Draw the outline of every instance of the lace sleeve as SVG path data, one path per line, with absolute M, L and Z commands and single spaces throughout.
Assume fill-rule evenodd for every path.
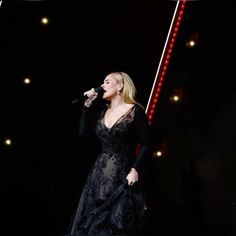
M 89 136 L 95 134 L 95 127 L 96 123 L 100 116 L 102 111 L 103 107 L 100 103 L 97 102 L 90 107 L 83 106 L 80 117 L 78 130 L 80 136 Z
M 90 113 L 91 113 L 90 108 L 85 106 L 83 106 L 80 118 L 79 125 L 79 135 L 82 136 L 88 136 L 91 132 L 90 128 L 88 127 L 91 127 L 91 120 L 89 112 Z
M 138 106 L 137 107 L 134 120 L 135 124 L 135 128 L 137 133 L 138 143 L 138 149 L 137 156 L 134 163 L 132 167 L 136 169 L 138 172 L 142 170 L 143 168 L 144 163 L 147 157 L 150 157 L 152 149 L 152 145 L 150 128 L 146 114 L 143 108 L 142 108 Z

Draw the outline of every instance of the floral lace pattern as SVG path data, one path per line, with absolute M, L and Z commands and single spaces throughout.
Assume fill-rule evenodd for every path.
M 144 200 L 138 183 L 131 187 L 127 185 L 126 177 L 129 172 L 131 167 L 134 162 L 135 156 L 134 152 L 137 141 L 135 137 L 136 134 L 135 117 L 137 105 L 134 105 L 109 128 L 104 124 L 104 118 L 105 110 L 101 115 L 96 124 L 96 133 L 101 145 L 101 153 L 97 158 L 89 174 L 81 196 L 80 201 L 75 220 L 77 225 L 75 235 L 95 235 L 106 234 L 104 235 L 123 233 L 133 233 L 139 230 L 144 212 Z

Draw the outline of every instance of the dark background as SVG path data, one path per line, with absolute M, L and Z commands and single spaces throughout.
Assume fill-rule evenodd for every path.
M 0 134 L 1 144 L 0 148 L 1 200 L 0 207 L 2 226 L 0 230 L 2 235 L 12 235 L 22 233 L 26 235 L 62 235 L 68 233 L 79 199 L 85 179 L 96 155 L 96 140 L 82 140 L 77 133 L 77 126 L 83 100 L 82 93 L 89 88 L 98 86 L 109 72 L 120 70 L 126 72 L 134 79 L 138 92 L 138 100 L 145 106 L 148 100 L 175 6 L 175 1 L 142 0 L 138 1 L 78 1 L 73 3 L 40 1 L 25 1 L 3 2 L 0 10 L 1 38 L 1 61 L 0 97 L 1 113 Z M 147 201 L 148 205 L 145 232 L 155 235 L 179 233 L 183 235 L 218 235 L 231 236 L 236 234 L 235 143 L 235 107 L 236 99 L 234 90 L 235 70 L 234 60 L 235 52 L 235 8 L 232 1 L 222 1 L 218 3 L 209 1 L 187 1 L 185 10 L 153 120 L 152 129 L 156 147 L 164 150 L 164 156 L 160 158 L 152 158 L 152 169 L 150 175 L 150 194 Z M 197 32 L 199 41 L 196 47 L 188 48 L 185 43 Z M 179 103 L 171 103 L 170 98 L 176 91 L 180 91 L 181 99 Z M 46 15 L 49 19 L 49 25 L 42 25 L 39 19 Z M 7 137 L 12 138 L 12 146 L 6 146 L 4 142 Z M 25 77 L 31 78 L 31 84 L 27 86 L 22 82 Z

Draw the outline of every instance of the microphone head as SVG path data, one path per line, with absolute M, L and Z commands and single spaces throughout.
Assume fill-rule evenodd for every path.
M 99 93 L 98 94 L 98 95 L 102 95 L 105 91 L 104 90 L 101 86 L 94 88 L 95 92 Z

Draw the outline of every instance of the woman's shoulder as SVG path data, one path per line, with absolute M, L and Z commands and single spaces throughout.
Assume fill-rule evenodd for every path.
M 142 118 L 146 117 L 145 118 L 146 120 L 147 116 L 145 109 L 143 105 L 139 103 L 135 103 L 134 107 L 135 109 L 135 115 L 137 119 Z
M 135 110 L 138 112 L 142 112 L 143 113 L 144 112 L 145 114 L 145 109 L 143 105 L 139 103 L 135 103 L 134 106 Z

